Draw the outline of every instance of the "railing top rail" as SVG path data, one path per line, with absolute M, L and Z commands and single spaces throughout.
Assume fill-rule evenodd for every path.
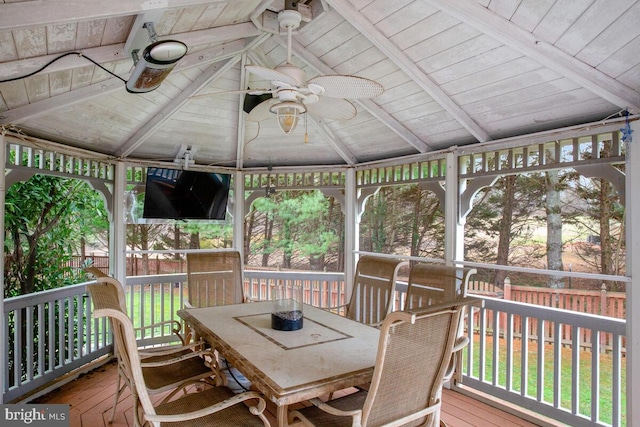
M 478 298 L 483 299 L 485 309 L 494 310 L 505 313 L 568 325 L 588 329 L 616 334 L 621 336 L 626 334 L 626 320 L 587 313 L 576 312 L 552 307 L 532 305 L 527 303 L 488 298 L 478 295 Z
M 5 312 L 13 311 L 64 298 L 80 295 L 86 293 L 86 285 L 92 282 L 85 282 L 77 284 L 33 293 L 4 299 L 4 306 Z
M 314 280 L 325 280 L 344 279 L 344 272 L 321 272 L 299 271 L 281 271 L 259 270 L 244 270 L 244 278 L 258 278 L 276 279 L 286 277 L 292 277 L 297 279 Z
M 618 282 L 631 283 L 631 277 L 625 276 L 590 273 L 578 272 L 572 272 L 554 270 L 530 268 L 525 267 L 507 266 L 495 264 L 489 264 L 465 261 L 454 261 L 454 263 L 464 265 L 469 267 L 517 272 L 553 276 L 557 276 L 579 278 Z

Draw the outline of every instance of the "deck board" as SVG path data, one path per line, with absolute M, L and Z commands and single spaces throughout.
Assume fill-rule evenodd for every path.
M 51 392 L 33 401 L 32 403 L 70 403 L 70 427 L 128 427 L 133 426 L 133 410 L 131 392 L 127 388 L 120 397 L 113 423 L 108 422 L 117 380 L 117 368 L 115 362 L 110 362 Z M 497 409 L 471 397 L 445 388 L 443 395 L 442 418 L 449 427 L 501 427 L 505 426 L 524 427 L 533 427 L 537 425 Z M 271 404 L 267 407 L 271 421 L 275 426 L 275 407 Z M 162 399 L 163 393 L 152 397 L 155 402 Z

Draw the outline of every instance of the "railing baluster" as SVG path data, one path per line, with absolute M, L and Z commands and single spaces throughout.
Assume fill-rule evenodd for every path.
M 492 325 L 493 329 L 493 350 L 492 373 L 492 382 L 495 386 L 499 384 L 499 365 L 498 361 L 500 356 L 500 332 L 499 317 L 498 313 L 494 312 L 493 313 Z
M 509 391 L 513 391 L 513 367 L 514 361 L 513 354 L 514 350 L 513 345 L 513 313 L 508 313 L 506 317 L 504 328 L 505 332 L 506 344 L 506 364 L 505 368 L 506 370 L 505 374 L 506 378 L 506 389 Z
M 561 407 L 561 374 L 562 356 L 561 352 L 562 348 L 562 340 L 561 329 L 562 325 L 558 322 L 554 322 L 553 327 L 554 334 L 553 339 L 553 354 L 554 366 L 556 367 L 553 372 L 553 403 L 554 407 L 559 408 Z
M 578 415 L 579 411 L 580 382 L 579 383 L 581 369 L 580 364 L 580 333 L 581 335 L 580 327 L 574 327 L 572 335 L 572 384 L 573 386 L 571 392 L 571 412 Z
M 44 330 L 45 326 L 44 303 L 37 304 L 38 314 L 38 352 L 37 354 L 38 358 L 37 375 L 43 375 L 45 370 L 45 353 L 46 343 Z
M 26 379 L 29 381 L 33 379 L 34 375 L 34 345 L 35 342 L 34 337 L 34 307 L 29 307 L 25 309 L 26 311 L 26 341 L 25 343 L 27 347 L 26 350 Z
M 594 330 L 592 334 L 591 365 L 591 420 L 595 422 L 599 421 L 600 397 L 600 388 L 599 384 L 600 378 L 600 334 L 600 330 Z
M 537 324 L 537 378 L 536 385 L 537 389 L 536 392 L 537 400 L 540 402 L 544 401 L 544 379 L 545 367 L 544 362 L 545 358 L 545 354 L 544 350 L 545 346 L 545 336 L 544 332 L 546 325 L 545 321 L 540 319 L 536 322 Z
M 23 309 L 16 311 L 14 317 L 14 323 L 15 327 L 14 336 L 14 363 L 13 367 L 14 369 L 14 385 L 17 386 L 22 383 L 21 377 L 22 369 L 22 353 L 23 345 L 22 334 L 21 332 L 23 327 L 22 323 L 22 315 Z
M 55 319 L 56 301 L 51 301 L 46 304 L 48 304 L 48 323 L 47 327 L 49 336 L 48 337 L 48 352 L 49 356 L 48 365 L 48 371 L 53 371 L 55 367 L 55 325 Z
M 64 332 L 65 330 L 65 306 L 66 298 L 62 298 L 57 301 L 58 313 L 58 366 L 63 366 L 65 358 L 65 339 L 66 337 Z
M 527 316 L 521 315 L 521 359 L 522 357 L 521 366 L 521 385 L 520 383 L 521 391 L 521 396 L 527 396 L 528 394 L 529 363 L 529 319 Z

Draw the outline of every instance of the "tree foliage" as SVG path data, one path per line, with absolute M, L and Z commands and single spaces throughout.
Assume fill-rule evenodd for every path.
M 107 222 L 102 200 L 86 182 L 43 175 L 35 175 L 30 180 L 12 185 L 6 193 L 5 204 L 5 296 L 13 296 L 63 286 L 69 283 L 75 283 L 73 272 L 66 263 L 77 250 L 81 241 L 89 236 L 97 238 Z

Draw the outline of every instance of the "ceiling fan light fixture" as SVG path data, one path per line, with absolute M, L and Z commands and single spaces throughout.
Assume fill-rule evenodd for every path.
M 300 115 L 306 113 L 306 109 L 303 104 L 291 101 L 284 101 L 271 106 L 270 111 L 277 115 L 277 120 L 280 128 L 286 136 L 287 135 L 291 134 L 295 129 L 298 123 Z

